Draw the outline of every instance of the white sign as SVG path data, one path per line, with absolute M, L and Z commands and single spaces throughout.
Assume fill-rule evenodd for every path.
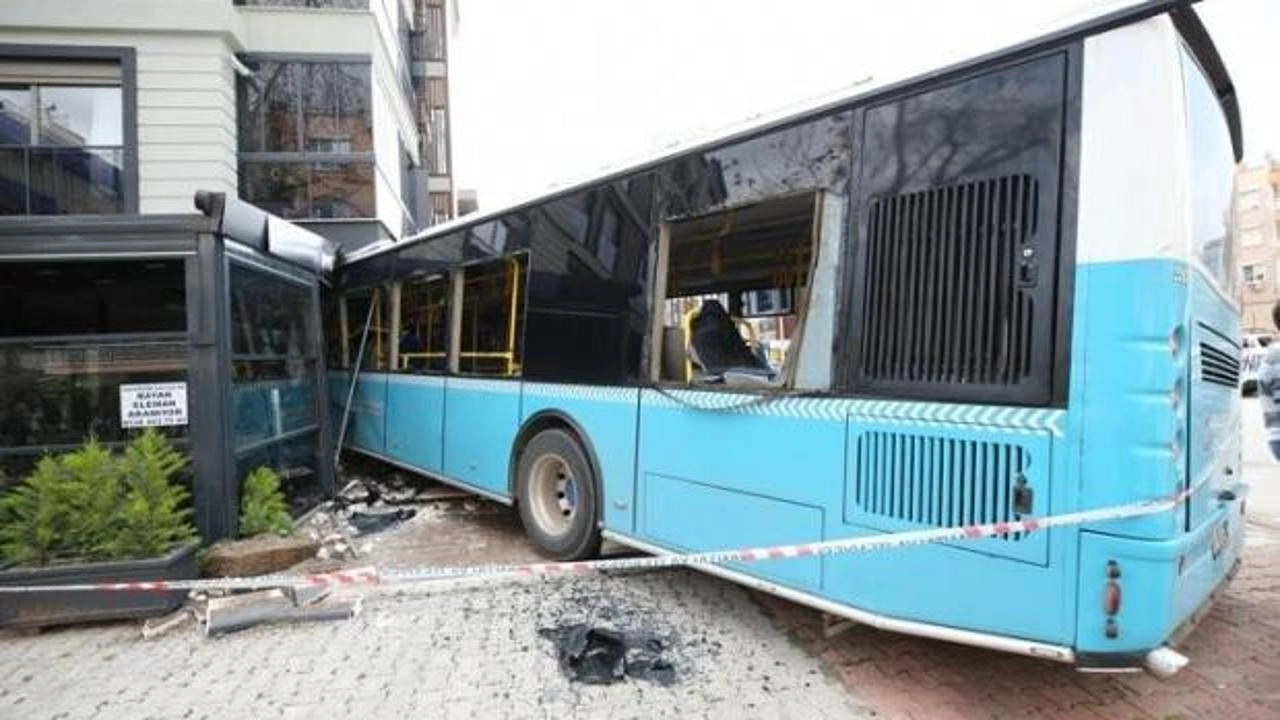
M 123 428 L 136 428 L 154 426 L 175 426 L 188 424 L 187 384 L 183 382 L 167 382 L 169 383 L 125 384 L 120 386 L 120 403 L 121 423 Z

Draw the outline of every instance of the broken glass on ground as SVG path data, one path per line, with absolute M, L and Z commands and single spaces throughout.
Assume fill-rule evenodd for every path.
M 539 629 L 539 634 L 555 643 L 560 667 L 570 680 L 591 684 L 614 684 L 630 677 L 668 686 L 677 681 L 674 666 L 663 657 L 664 645 L 662 640 L 650 634 L 635 632 L 626 632 L 603 627 L 593 627 L 583 622 L 555 627 Z

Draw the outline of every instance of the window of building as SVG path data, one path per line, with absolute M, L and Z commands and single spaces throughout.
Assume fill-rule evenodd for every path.
M 1242 271 L 1243 279 L 1247 286 L 1255 290 L 1260 289 L 1266 278 L 1265 266 L 1262 262 L 1243 264 Z
M 1262 196 L 1261 191 L 1255 188 L 1246 191 L 1241 194 L 1241 209 L 1246 212 L 1258 209 L 1262 204 Z
M 421 61 L 443 61 L 446 56 L 446 40 L 445 36 L 447 29 L 445 11 L 443 0 L 427 0 L 418 3 L 418 26 L 413 45 L 413 59 Z
M 451 199 L 449 193 L 430 193 L 432 208 L 432 224 L 439 224 L 447 221 L 452 217 Z
M 527 264 L 526 255 L 517 255 L 466 267 L 464 274 L 462 300 L 462 320 L 459 341 L 459 371 L 463 373 L 503 376 L 518 376 L 521 371 L 524 305 Z
M 403 282 L 401 288 L 401 307 L 398 354 L 399 370 L 418 373 L 440 373 L 447 369 L 450 282 L 448 274 L 439 274 L 429 277 L 410 277 Z
M 429 136 L 429 167 L 432 175 L 447 175 L 449 171 L 448 157 L 447 112 L 444 108 L 433 107 L 430 111 L 428 132 Z
M 371 107 L 371 66 L 367 63 L 282 61 L 263 59 L 246 61 L 254 71 L 254 76 L 237 78 L 241 198 L 285 218 L 364 218 L 375 216 L 373 133 Z
M 1241 244 L 1245 247 L 1257 246 L 1263 244 L 1263 234 L 1261 228 L 1254 228 L 1244 229 L 1241 233 Z
M 0 215 L 92 213 L 121 213 L 125 207 L 125 183 L 124 112 L 119 63 L 37 63 L 0 60 Z

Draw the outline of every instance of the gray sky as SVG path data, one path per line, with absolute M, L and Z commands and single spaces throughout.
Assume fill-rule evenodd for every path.
M 481 208 L 492 208 L 626 160 L 651 149 L 740 122 L 749 117 L 836 90 L 870 76 L 883 80 L 922 71 L 1032 36 L 1066 18 L 1086 16 L 1129 2 L 1106 0 L 891 0 L 582 0 L 459 0 L 459 24 L 450 46 L 454 165 L 457 187 L 478 189 Z M 1233 75 L 1242 103 L 1247 159 L 1261 159 L 1268 150 L 1280 156 L 1280 0 L 1207 0 L 1197 6 Z

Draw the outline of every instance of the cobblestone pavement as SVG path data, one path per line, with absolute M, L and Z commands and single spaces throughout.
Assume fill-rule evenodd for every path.
M 320 718 L 324 717 L 525 718 L 839 718 L 867 716 L 835 678 L 824 672 L 822 661 L 791 641 L 740 587 L 688 571 L 673 570 L 624 576 L 534 580 L 498 585 L 392 591 L 384 588 L 366 596 L 364 611 L 354 620 L 311 625 L 261 627 L 213 639 L 190 627 L 151 641 L 142 641 L 134 624 L 52 630 L 34 636 L 0 636 L 0 718 Z M 426 512 L 400 528 L 371 538 L 368 559 L 390 567 L 416 558 L 419 562 L 507 561 L 529 556 L 512 513 L 492 504 L 469 501 Z M 607 687 L 570 683 L 560 672 L 551 641 L 539 637 L 537 630 L 575 622 L 653 633 L 666 640 L 679 680 L 670 688 L 635 679 Z
M 882 632 L 858 626 L 829 640 L 822 637 L 820 616 L 813 611 L 775 598 L 759 597 L 779 626 L 786 629 L 842 679 L 848 689 L 878 715 L 895 720 L 917 718 L 1048 718 L 1189 720 L 1193 718 L 1280 719 L 1280 531 L 1257 524 L 1249 526 L 1242 569 L 1206 618 L 1180 648 L 1192 662 L 1172 679 L 1162 681 L 1146 674 L 1103 675 L 1085 674 L 1055 663 Z

